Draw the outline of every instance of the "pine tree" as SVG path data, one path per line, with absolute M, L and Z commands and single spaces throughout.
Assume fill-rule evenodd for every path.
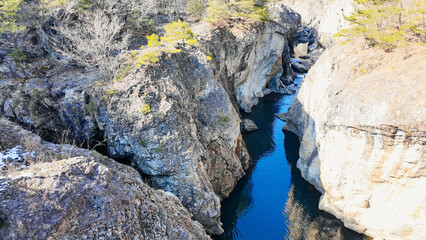
M 379 46 L 387 50 L 391 50 L 397 47 L 405 46 L 414 41 L 421 42 L 426 42 L 426 30 L 425 26 L 426 12 L 426 0 L 407 1 L 395 0 L 355 0 L 355 12 L 346 18 L 350 24 L 350 28 L 341 30 L 337 35 L 339 37 L 345 37 L 351 39 L 358 37 L 363 37 L 369 41 L 372 45 Z
M 164 54 L 171 54 L 180 52 L 182 50 L 177 46 L 180 44 L 185 44 L 189 46 L 197 46 L 198 42 L 196 38 L 190 29 L 188 23 L 179 20 L 168 24 L 164 26 L 164 35 L 161 37 L 155 34 L 150 35 L 146 37 L 148 41 L 147 45 L 141 47 L 143 53 L 139 56 L 135 56 L 136 64 L 137 67 L 146 66 L 150 65 L 159 61 L 161 56 Z
M 17 14 L 18 10 L 19 7 L 22 2 L 22 0 L 0 0 L 0 33 L 11 32 L 18 32 L 23 30 L 26 28 L 19 26 L 17 26 L 16 21 Z
M 206 9 L 206 8 L 205 4 L 203 0 L 189 0 L 187 4 L 187 9 L 192 16 L 200 20 L 204 17 Z
M 266 0 L 257 0 L 259 1 L 251 0 L 209 0 L 208 5 L 206 12 L 207 17 L 206 20 L 210 22 L 217 22 L 223 19 L 254 19 L 260 21 L 267 21 L 269 16 L 266 4 L 269 2 Z

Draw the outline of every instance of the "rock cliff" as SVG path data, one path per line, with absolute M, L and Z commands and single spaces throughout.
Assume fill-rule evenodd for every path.
M 282 4 L 272 4 L 268 9 L 270 15 L 271 21 L 264 23 L 253 23 L 249 22 L 235 23 L 229 23 L 224 26 L 213 27 L 207 23 L 198 24 L 192 28 L 194 33 L 198 34 L 200 40 L 207 52 L 210 52 L 214 61 L 214 72 L 217 77 L 227 89 L 231 96 L 245 112 L 250 112 L 251 108 L 258 103 L 258 99 L 264 96 L 264 91 L 269 81 L 282 71 L 283 64 L 282 57 L 285 47 L 288 46 L 300 23 L 300 16 Z
M 302 21 L 303 24 L 314 28 L 318 31 L 321 44 L 325 47 L 329 47 L 334 44 L 333 35 L 337 33 L 342 27 L 347 27 L 347 23 L 344 18 L 344 16 L 349 16 L 353 9 L 353 0 L 331 0 L 327 1 L 321 0 L 286 0 L 288 1 L 283 1 L 285 5 L 289 7 L 301 15 Z
M 210 239 L 201 225 L 191 219 L 191 215 L 175 195 L 159 190 L 155 190 L 143 182 L 138 172 L 131 167 L 123 165 L 96 152 L 74 147 L 70 145 L 58 145 L 43 141 L 37 136 L 2 118 L 0 118 L 0 146 L 4 153 L 0 152 L 0 235 L 2 239 L 165 239 Z
M 423 77 L 426 76 L 425 59 L 426 46 L 411 46 L 407 51 L 399 50 L 389 53 L 373 48 L 365 48 L 363 43 L 357 42 L 349 45 L 335 45 L 323 54 L 308 74 L 292 108 L 285 128 L 294 132 L 299 136 L 301 142 L 300 155 L 297 165 L 303 177 L 323 193 L 320 202 L 320 208 L 333 214 L 342 220 L 346 226 L 369 236 L 387 239 L 420 239 L 426 235 L 426 192 L 424 188 L 426 181 L 425 145 L 426 141 L 426 98 L 424 92 L 426 85 Z
M 0 83 L 0 114 L 41 134 L 45 139 L 54 142 L 67 141 L 76 145 L 93 147 L 116 160 L 129 161 L 156 187 L 175 194 L 196 220 L 211 234 L 222 234 L 220 219 L 220 200 L 227 197 L 250 164 L 250 159 L 241 136 L 240 127 L 241 120 L 236 109 L 233 84 L 235 75 L 248 75 L 250 79 L 237 77 L 257 91 L 249 91 L 248 97 L 261 92 L 270 77 L 281 69 L 281 54 L 287 39 L 297 27 L 301 18 L 281 5 L 276 5 L 273 9 L 274 22 L 255 25 L 254 23 L 234 28 L 210 29 L 215 41 L 209 42 L 200 35 L 201 48 L 211 50 L 214 60 L 208 63 L 204 50 L 187 48 L 172 56 L 161 56 L 162 61 L 150 67 L 137 69 L 128 69 L 124 77 L 118 82 L 103 82 L 97 72 L 90 71 L 64 58 L 59 62 L 50 58 L 51 43 L 40 38 L 40 34 L 34 33 L 14 38 L 2 34 L 1 49 L 5 54 L 1 55 L 2 79 Z M 16 62 L 7 54 L 18 46 L 30 58 L 26 63 Z M 249 97 L 248 104 L 254 104 L 256 98 Z M 233 29 L 239 31 L 238 39 L 233 33 Z M 238 42 L 245 38 L 248 42 Z M 237 100 L 243 95 L 237 95 Z
M 228 195 L 249 165 L 249 158 L 242 140 L 240 130 L 240 119 L 225 90 L 213 77 L 212 72 L 206 64 L 205 55 L 188 50 L 169 58 L 157 66 L 142 70 L 134 69 L 118 83 L 99 82 L 96 73 L 89 73 L 75 67 L 45 79 L 36 78 L 21 82 L 11 79 L 1 80 L 0 97 L 2 105 L 2 114 L 15 121 L 43 132 L 47 139 L 58 141 L 64 137 L 77 143 L 93 145 L 104 144 L 107 149 L 107 154 L 114 159 L 128 159 L 143 173 L 150 177 L 156 186 L 176 194 L 197 220 L 212 233 L 218 234 L 222 231 L 219 224 L 220 208 L 220 199 Z

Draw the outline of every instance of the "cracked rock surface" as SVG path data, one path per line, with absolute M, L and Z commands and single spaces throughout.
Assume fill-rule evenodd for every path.
M 424 53 L 426 49 L 422 46 L 412 47 L 407 50 L 409 55 L 401 49 L 388 54 L 380 49 L 365 48 L 361 41 L 350 45 L 336 45 L 326 50 L 308 74 L 293 106 L 290 111 L 285 128 L 296 133 L 301 140 L 300 157 L 297 166 L 301 171 L 303 177 L 323 193 L 320 203 L 320 208 L 333 214 L 344 222 L 346 226 L 369 236 L 387 239 L 419 239 L 426 235 L 426 190 L 426 163 L 425 159 L 426 141 L 426 99 L 424 94 L 426 73 Z
M 123 165 L 96 152 L 74 147 L 70 145 L 58 145 L 43 141 L 38 136 L 27 131 L 5 119 L 0 118 L 1 149 L 5 151 L 21 143 L 22 153 L 28 152 L 32 154 L 23 154 L 22 165 L 10 163 L 0 170 L 0 234 L 3 239 L 132 239 L 210 239 L 201 224 L 191 219 L 191 215 L 175 195 L 161 190 L 155 190 L 147 184 L 143 182 L 138 172 L 133 168 Z

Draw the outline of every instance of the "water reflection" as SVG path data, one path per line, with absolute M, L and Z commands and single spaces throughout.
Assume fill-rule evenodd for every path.
M 254 121 L 258 126 L 259 130 L 243 135 L 249 153 L 255 162 L 254 167 L 248 171 L 247 175 L 239 181 L 229 198 L 222 202 L 221 217 L 225 234 L 213 238 L 222 240 L 237 239 L 249 240 L 254 239 L 335 239 L 361 239 L 360 235 L 352 232 L 343 227 L 341 222 L 323 212 L 318 210 L 319 193 L 301 177 L 295 165 L 298 158 L 298 139 L 294 134 L 290 133 L 283 134 L 282 129 L 284 123 L 275 117 L 277 113 L 286 112 L 293 102 L 296 95 L 286 96 L 271 94 L 262 99 L 259 104 L 252 109 L 252 113 L 248 114 L 242 113 L 243 118 L 248 118 Z M 300 85 L 302 79 L 298 77 L 297 81 Z M 352 238 L 347 238 L 347 231 Z
M 292 177 L 291 182 L 291 186 L 288 193 L 288 197 L 283 214 L 286 218 L 287 232 L 283 239 L 294 240 L 315 240 L 344 239 L 352 240 L 363 239 L 363 235 L 359 234 L 344 227 L 342 223 L 332 215 L 318 209 L 318 204 L 321 194 L 311 185 L 302 178 L 300 172 L 296 167 L 296 162 L 299 157 L 297 152 L 290 150 L 293 149 L 299 149 L 299 142 L 297 136 L 290 132 L 284 131 L 285 137 L 284 145 L 286 152 L 286 158 L 291 167 L 291 173 Z

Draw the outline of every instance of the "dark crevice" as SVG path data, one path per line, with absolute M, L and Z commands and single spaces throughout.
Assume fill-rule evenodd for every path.
M 113 156 L 109 153 L 107 140 L 105 137 L 105 131 L 98 128 L 95 129 L 94 136 L 88 140 L 83 138 L 70 130 L 57 130 L 53 131 L 48 129 L 39 129 L 32 126 L 29 126 L 13 119 L 8 119 L 16 123 L 26 130 L 36 133 L 44 141 L 60 145 L 67 144 L 71 145 L 75 147 L 89 150 L 97 152 L 119 163 L 124 165 L 129 166 L 137 170 L 140 175 L 142 180 L 153 188 L 158 189 L 153 183 L 152 176 L 146 174 L 139 170 L 136 166 L 133 160 L 134 156 L 130 155 L 122 157 L 117 156 Z

